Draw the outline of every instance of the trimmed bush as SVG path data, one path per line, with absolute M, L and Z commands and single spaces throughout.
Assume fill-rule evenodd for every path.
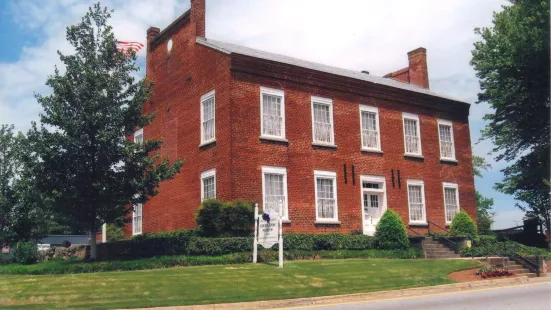
M 199 229 L 199 233 L 203 236 L 250 236 L 253 230 L 252 229 L 254 222 L 254 212 L 252 203 L 240 200 L 232 203 L 224 203 L 218 200 L 210 199 L 203 202 L 196 214 L 196 222 Z
M 466 212 L 462 211 L 455 215 L 450 228 L 449 235 L 454 236 L 461 236 L 474 237 L 477 235 L 476 224 L 470 217 Z
M 10 249 L 10 254 L 12 261 L 16 263 L 25 265 L 37 263 L 40 257 L 38 250 L 37 243 L 30 241 L 21 241 L 16 244 L 16 246 Z
M 384 214 L 377 225 L 375 237 L 377 248 L 382 249 L 407 249 L 409 246 L 409 241 L 408 236 L 405 225 L 397 213 L 389 209 Z
M 213 256 L 241 252 L 252 252 L 253 248 L 253 238 L 242 238 L 237 237 L 233 238 L 193 238 L 190 242 L 189 247 L 186 252 L 186 254 L 191 255 L 209 255 Z
M 124 236 L 123 227 L 119 226 L 116 224 L 107 224 L 106 229 L 107 237 L 107 241 L 110 242 L 115 242 L 119 241 L 124 240 Z
M 305 250 L 309 251 L 316 250 L 361 250 L 374 248 L 374 237 L 363 235 L 351 235 L 333 234 L 319 235 L 297 234 L 288 234 L 284 236 L 284 250 Z

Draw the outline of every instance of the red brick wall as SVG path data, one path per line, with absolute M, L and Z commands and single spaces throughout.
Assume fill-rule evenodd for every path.
M 342 92 L 328 91 L 242 74 L 233 74 L 232 87 L 233 148 L 232 159 L 234 186 L 234 197 L 258 201 L 262 201 L 261 165 L 287 167 L 290 224 L 286 226 L 286 231 L 310 233 L 333 232 L 349 233 L 362 230 L 360 175 L 386 176 L 388 207 L 398 212 L 404 221 L 408 224 L 407 179 L 424 179 L 427 210 L 427 219 L 445 227 L 442 182 L 454 182 L 459 184 L 460 207 L 476 219 L 476 212 L 468 121 L 466 117 L 460 118 L 431 109 L 423 109 L 393 102 L 361 97 Z M 285 90 L 286 135 L 289 145 L 260 141 L 260 85 Z M 328 170 L 337 172 L 338 210 L 340 225 L 315 225 L 314 170 Z M 312 147 L 311 106 L 310 95 L 333 98 L 336 149 Z M 361 152 L 359 104 L 376 105 L 379 109 L 382 154 Z M 402 112 L 416 113 L 420 116 L 421 138 L 424 161 L 405 159 L 402 120 Z M 453 120 L 457 165 L 440 163 L 437 118 Z M 401 188 L 392 188 L 390 169 L 401 172 Z M 351 182 L 351 165 L 355 165 L 356 185 Z M 344 183 L 343 167 L 346 163 L 348 171 L 348 184 Z M 425 230 L 416 228 L 420 233 Z

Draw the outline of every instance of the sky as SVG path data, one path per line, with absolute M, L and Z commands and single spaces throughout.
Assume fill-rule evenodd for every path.
M 495 155 L 488 154 L 493 148 L 491 141 L 478 142 L 485 123 L 483 116 L 492 110 L 487 103 L 476 104 L 479 85 L 473 69 L 469 64 L 473 43 L 480 39 L 474 32 L 475 27 L 492 26 L 493 11 L 499 11 L 509 2 L 498 0 L 427 0 L 421 1 L 399 0 L 300 0 L 207 0 L 206 37 L 352 70 L 368 70 L 371 74 L 380 76 L 407 66 L 407 52 L 419 47 L 427 48 L 429 76 L 431 90 L 454 97 L 471 104 L 469 121 L 474 154 L 484 157 L 493 167 L 480 178 L 475 179 L 476 187 L 483 195 L 494 199 L 495 229 L 516 226 L 524 215 L 515 205 L 515 200 L 510 196 L 499 193 L 491 187 L 503 177 L 502 170 L 508 163 L 494 161 Z M 56 51 L 71 52 L 71 48 L 65 39 L 66 26 L 78 23 L 88 7 L 98 1 L 56 0 L 0 0 L 0 123 L 14 124 L 18 130 L 27 131 L 32 120 L 37 121 L 41 109 L 34 97 L 34 93 L 47 94 L 49 90 L 45 83 L 47 77 L 60 62 Z M 189 0 L 134 0 L 130 1 L 108 0 L 101 3 L 115 10 L 111 22 L 118 40 L 146 42 L 146 30 L 151 26 L 164 28 L 190 7 Z M 138 54 L 138 63 L 142 68 L 141 75 L 145 72 L 145 50 Z

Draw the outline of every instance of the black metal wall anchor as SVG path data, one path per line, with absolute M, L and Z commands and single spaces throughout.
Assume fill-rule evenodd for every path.
M 397 170 L 398 182 L 398 188 L 401 188 L 401 181 L 400 170 Z
M 347 180 L 347 166 L 348 165 L 344 164 L 344 182 L 346 185 L 348 181 Z
M 392 187 L 395 188 L 395 182 L 394 169 L 391 169 L 391 173 Z
M 355 167 L 353 164 L 351 168 L 352 172 L 352 184 L 355 185 Z

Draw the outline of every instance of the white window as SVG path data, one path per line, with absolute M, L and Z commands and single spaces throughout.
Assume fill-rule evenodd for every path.
M 285 139 L 285 115 L 284 92 L 280 90 L 270 89 L 271 88 L 260 87 L 261 101 L 261 137 Z
M 379 116 L 378 112 L 378 108 L 362 105 L 360 105 L 361 136 L 362 150 L 372 150 L 379 151 L 381 150 L 380 143 Z
M 443 185 L 444 196 L 445 216 L 445 220 L 447 224 L 451 224 L 452 221 L 455 216 L 460 210 L 458 190 L 458 185 L 455 183 L 450 183 L 444 182 Z
M 338 220 L 337 191 L 336 182 L 336 173 L 328 171 L 314 171 L 315 186 L 316 222 L 337 222 Z
M 421 141 L 420 132 L 419 117 L 416 115 L 407 113 L 403 113 L 403 123 L 404 137 L 405 151 L 405 155 L 414 155 L 421 156 L 422 154 Z
M 201 200 L 211 199 L 215 199 L 216 197 L 216 171 L 215 169 L 211 169 L 201 173 Z
M 137 203 L 134 207 L 133 215 L 132 219 L 133 229 L 133 235 L 137 235 L 142 233 L 142 203 Z
M 313 139 L 313 143 L 317 144 L 330 145 L 334 145 L 334 133 L 333 110 L 333 105 L 331 99 L 322 98 L 313 96 L 311 99 L 312 109 L 312 121 Z
M 438 120 L 438 127 L 440 146 L 440 155 L 441 159 L 446 160 L 455 160 L 455 152 L 454 143 L 452 121 Z
M 134 133 L 134 143 L 138 143 L 142 144 L 144 141 L 144 139 L 143 128 L 138 130 Z
M 201 97 L 201 144 L 206 144 L 215 141 L 215 92 L 214 90 L 206 94 Z
M 271 167 L 263 166 L 262 169 L 263 180 L 262 178 L 263 194 L 263 211 L 269 213 L 278 213 L 284 219 L 288 219 L 288 208 L 287 185 L 287 173 L 286 168 L 278 167 Z
M 426 224 L 425 194 L 424 191 L 424 182 L 421 180 L 407 180 L 408 191 L 408 195 L 409 215 L 410 224 Z

